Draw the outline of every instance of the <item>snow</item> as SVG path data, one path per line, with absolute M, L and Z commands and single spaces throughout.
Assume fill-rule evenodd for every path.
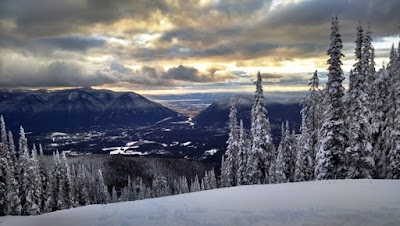
M 56 225 L 60 226 L 119 225 L 123 226 L 134 225 L 400 225 L 400 180 L 340 180 L 336 181 L 321 181 L 265 185 L 258 185 L 234 187 L 145 200 L 104 205 L 94 205 L 50 213 L 38 216 L 12 216 L 0 217 L 0 226 Z
M 66 133 L 60 132 L 53 132 L 51 135 L 51 137 L 60 136 L 70 136 Z
M 181 144 L 181 146 L 187 146 L 191 144 L 192 142 L 191 141 L 187 141 L 187 142 Z
M 155 123 L 157 124 L 167 121 L 171 119 L 172 119 L 172 117 L 169 117 L 165 118 Z
M 204 152 L 206 155 L 214 155 L 217 151 L 218 153 L 219 149 L 211 149 Z

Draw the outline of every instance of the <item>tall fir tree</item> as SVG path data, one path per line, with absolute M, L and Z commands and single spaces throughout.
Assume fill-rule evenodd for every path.
M 237 182 L 237 165 L 238 165 L 237 161 L 239 149 L 239 137 L 237 121 L 237 110 L 235 104 L 235 100 L 233 97 L 231 100 L 231 107 L 229 117 L 229 127 L 230 131 L 229 136 L 227 142 L 227 149 L 225 154 L 226 156 L 224 164 L 225 169 L 223 170 L 225 181 L 225 187 L 236 186 Z
M 369 95 L 370 91 L 369 87 L 371 86 L 370 79 L 372 72 L 370 68 L 371 54 L 371 33 L 369 28 L 363 38 L 361 58 L 358 59 L 360 53 L 358 44 L 360 37 L 357 35 L 355 52 L 356 60 L 358 60 L 354 66 L 354 70 L 356 73 L 352 74 L 352 84 L 349 90 L 349 97 L 351 101 L 349 115 L 349 131 L 349 146 L 346 150 L 347 172 L 347 178 L 371 178 L 373 173 L 372 171 L 375 164 L 372 155 L 372 143 L 371 145 L 372 135 L 370 122 L 371 114 L 371 107 Z
M 74 202 L 72 191 L 73 193 L 73 187 L 71 177 L 69 164 L 68 164 L 65 152 L 62 152 L 61 157 L 61 161 L 60 168 L 62 188 L 63 208 L 64 209 L 72 208 L 74 204 L 75 200 Z
M 382 179 L 386 178 L 387 172 L 386 174 L 387 164 L 388 166 L 387 158 L 388 152 L 387 141 L 388 137 L 384 130 L 389 131 L 388 121 L 389 119 L 387 115 L 390 108 L 389 102 L 390 104 L 390 89 L 387 87 L 391 87 L 390 80 L 389 71 L 383 68 L 378 71 L 376 75 L 376 79 L 374 83 L 376 91 L 374 104 L 372 111 L 373 115 L 372 128 L 372 135 L 374 144 L 373 148 L 375 167 L 373 178 L 377 178 Z
M 296 157 L 296 152 L 295 148 L 296 144 L 296 140 L 294 134 L 291 134 L 289 130 L 289 124 L 286 120 L 286 126 L 282 122 L 282 129 L 283 135 L 282 135 L 278 150 L 276 164 L 276 182 L 278 183 L 293 182 L 294 180 L 295 167 Z
M 97 203 L 102 204 L 106 204 L 110 202 L 110 195 L 108 191 L 108 189 L 104 181 L 103 174 L 101 169 L 98 169 L 98 175 L 97 188 Z
M 317 71 L 315 71 L 308 85 L 310 86 L 309 92 L 301 102 L 302 109 L 300 113 L 302 118 L 300 141 L 301 145 L 301 159 L 296 158 L 301 162 L 298 161 L 297 180 L 309 180 L 314 178 L 314 174 L 315 162 L 316 154 L 318 150 L 319 140 L 319 131 L 321 127 L 321 120 L 322 116 L 321 112 L 322 108 L 322 101 L 323 97 L 319 88 L 319 80 Z M 304 177 L 300 179 L 300 174 L 304 175 Z
M 339 23 L 337 17 L 332 19 L 331 36 L 330 35 L 331 43 L 327 53 L 329 56 L 328 65 L 329 63 L 328 74 L 328 80 L 326 85 L 327 99 L 325 109 L 323 116 L 323 122 L 321 130 L 321 138 L 318 152 L 316 156 L 315 178 L 319 180 L 326 179 L 345 178 L 347 173 L 346 171 L 345 150 L 347 145 L 346 142 L 348 139 L 345 124 L 346 115 L 345 114 L 343 101 L 344 89 L 342 82 L 344 79 L 341 67 L 342 63 L 341 58 L 344 57 L 342 50 L 343 46 L 340 32 L 339 31 Z
M 273 142 L 269 120 L 267 116 L 267 111 L 265 105 L 265 101 L 263 93 L 262 80 L 260 71 L 257 75 L 256 87 L 256 91 L 251 113 L 251 128 L 252 142 L 251 149 L 249 157 L 249 184 L 262 184 L 270 182 L 270 176 L 271 171 L 270 168 L 272 167 L 275 160 L 275 148 Z
M 387 149 L 387 159 L 386 178 L 391 179 L 400 179 L 400 63 L 399 59 L 400 57 L 392 47 L 392 52 L 390 58 L 388 69 L 390 76 L 390 82 L 388 102 L 389 102 L 389 109 L 387 115 L 386 131 L 385 132 L 386 138 L 386 142 L 385 146 Z
M 248 162 L 249 154 L 250 144 L 243 126 L 243 122 L 244 121 L 240 120 L 239 133 L 238 149 L 237 162 L 237 185 L 244 185 L 248 184 L 249 180 L 248 175 Z

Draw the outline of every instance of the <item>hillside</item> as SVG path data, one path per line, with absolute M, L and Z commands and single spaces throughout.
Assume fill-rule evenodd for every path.
M 95 225 L 244 225 L 380 225 L 400 225 L 400 194 L 398 190 L 400 186 L 400 180 L 338 180 L 336 181 L 320 181 L 266 185 L 257 185 L 226 188 L 180 195 L 139 201 L 102 205 L 95 205 L 49 213 L 39 216 L 18 217 L 14 216 L 0 217 L 0 226 L 55 225 L 59 226 L 80 225 L 84 226 Z
M 270 102 L 266 101 L 266 105 L 271 126 L 274 137 L 277 138 L 280 134 L 281 122 L 288 120 L 290 123 L 290 127 L 299 130 L 301 122 L 301 117 L 300 113 L 301 107 L 298 101 L 296 102 L 290 101 L 286 103 L 281 101 L 279 102 Z M 210 126 L 222 128 L 227 126 L 230 109 L 231 105 L 229 97 L 215 102 L 196 116 L 193 120 L 197 126 Z M 242 119 L 245 127 L 250 129 L 251 119 L 251 112 L 253 101 L 253 95 L 235 95 L 236 101 L 236 106 L 238 110 L 238 120 Z
M 0 91 L 0 112 L 5 118 L 12 129 L 18 128 L 21 125 L 28 129 L 41 130 L 72 129 L 87 128 L 93 126 L 99 127 L 143 125 L 154 123 L 166 118 L 170 118 L 170 121 L 179 121 L 186 118 L 178 113 L 157 103 L 151 101 L 142 96 L 132 92 L 115 92 L 107 90 L 99 90 L 88 88 L 51 91 L 42 90 L 30 91 Z

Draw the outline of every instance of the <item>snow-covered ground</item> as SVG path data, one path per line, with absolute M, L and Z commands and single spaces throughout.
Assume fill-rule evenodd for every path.
M 0 226 L 12 225 L 19 226 L 53 226 L 62 226 L 119 225 L 123 226 L 140 225 L 400 225 L 400 180 L 342 180 L 340 181 L 322 181 L 268 185 L 260 185 L 233 187 L 146 200 L 104 205 L 95 205 L 55 212 L 37 216 L 28 216 L 24 217 L 8 216 L 0 218 Z

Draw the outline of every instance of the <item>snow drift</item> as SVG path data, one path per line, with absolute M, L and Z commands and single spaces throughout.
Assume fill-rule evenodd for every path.
M 173 196 L 137 201 L 104 205 L 94 205 L 54 212 L 38 216 L 8 216 L 0 218 L 0 226 L 34 226 L 50 225 L 62 226 L 119 225 L 123 226 L 136 225 L 400 225 L 400 180 L 333 180 L 329 181 L 320 181 L 266 185 L 255 185 L 218 189 Z

